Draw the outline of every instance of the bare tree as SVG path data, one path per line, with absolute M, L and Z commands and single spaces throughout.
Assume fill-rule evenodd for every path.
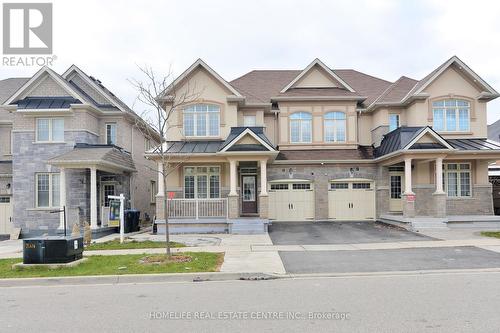
M 167 135 L 178 126 L 172 126 L 171 117 L 175 111 L 197 100 L 201 93 L 197 91 L 196 84 L 192 85 L 188 79 L 183 85 L 182 91 L 178 91 L 175 82 L 171 69 L 166 75 L 159 75 L 149 66 L 138 67 L 144 79 L 140 80 L 133 79 L 129 80 L 138 93 L 137 100 L 147 107 L 141 114 L 141 119 L 137 118 L 135 125 L 143 134 L 148 139 L 156 145 L 147 153 L 154 155 L 154 159 L 163 165 L 161 172 L 155 168 L 155 172 L 160 172 L 163 184 L 164 192 L 162 203 L 165 216 L 166 254 L 171 257 L 168 211 L 167 200 L 168 200 L 167 177 L 183 163 L 188 156 L 180 160 L 179 159 L 173 160 L 170 154 L 167 153 L 169 143 Z

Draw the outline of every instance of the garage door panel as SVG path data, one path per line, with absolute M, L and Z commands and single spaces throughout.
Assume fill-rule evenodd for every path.
M 314 191 L 312 183 L 297 182 L 297 183 L 290 182 L 288 183 L 272 183 L 269 187 L 269 192 L 270 218 L 277 221 L 301 221 L 314 219 Z
M 344 220 L 348 221 L 351 220 L 375 220 L 375 198 L 374 181 L 353 181 L 347 180 L 345 181 L 332 182 L 328 193 L 329 209 L 329 219 L 341 221 Z

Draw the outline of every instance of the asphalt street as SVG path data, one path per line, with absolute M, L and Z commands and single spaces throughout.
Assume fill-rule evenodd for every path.
M 457 269 L 500 268 L 500 253 L 490 251 L 470 246 L 462 247 L 418 248 L 401 249 L 346 251 L 310 251 L 306 252 L 284 251 L 279 253 L 286 271 L 290 273 L 334 273 L 367 272 L 403 271 L 426 270 Z
M 0 287 L 0 326 L 2 332 L 243 332 L 447 332 L 498 332 L 500 328 L 500 317 L 497 312 L 500 307 L 500 273 L 489 272 L 450 273 L 286 279 L 262 281 L 181 282 L 120 285 L 91 285 L 39 287 Z

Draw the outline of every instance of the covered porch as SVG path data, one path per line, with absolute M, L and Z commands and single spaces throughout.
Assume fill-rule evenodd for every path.
M 156 223 L 161 227 L 167 217 L 174 232 L 235 232 L 239 227 L 248 230 L 264 228 L 268 220 L 267 165 L 277 156 L 277 151 L 262 139 L 262 130 L 246 128 L 238 128 L 224 141 L 188 141 L 171 143 L 168 147 L 168 163 L 164 165 L 159 157 L 152 154 L 148 158 L 156 158 L 158 165 L 158 183 Z M 167 176 L 167 186 L 165 189 L 162 178 L 165 172 Z M 166 198 L 166 213 L 163 203 Z
M 66 207 L 67 227 L 70 233 L 74 223 L 82 226 L 82 222 L 88 222 L 94 234 L 101 233 L 113 227 L 109 225 L 109 200 L 108 196 L 123 193 L 127 199 L 126 208 L 130 208 L 130 201 L 132 193 L 130 183 L 136 169 L 130 154 L 117 146 L 77 144 L 71 151 L 51 159 L 48 163 L 59 169 L 60 179 L 59 185 L 60 207 Z M 64 216 L 60 213 L 59 231 L 64 229 Z
M 377 160 L 381 173 L 377 195 L 378 207 L 378 215 L 381 220 L 390 220 L 425 227 L 444 227 L 448 224 L 464 221 L 491 221 L 495 219 L 493 215 L 492 189 L 488 177 L 488 164 L 500 157 L 500 144 L 486 139 L 445 139 L 429 127 L 414 127 L 412 128 L 399 128 L 385 136 L 380 147 L 376 148 Z

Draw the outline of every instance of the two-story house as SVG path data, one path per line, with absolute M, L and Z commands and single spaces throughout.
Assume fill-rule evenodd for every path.
M 454 56 L 420 80 L 403 77 L 391 82 L 349 69 L 331 69 L 318 59 L 302 70 L 254 70 L 228 83 L 202 60 L 195 61 L 159 98 L 168 106 L 174 96 L 170 91 L 182 94 L 193 87 L 199 87 L 199 98 L 177 109 L 170 117 L 167 152 L 172 168 L 169 172 L 167 187 L 159 186 L 158 201 L 168 195 L 168 213 L 174 230 L 221 231 L 243 224 L 242 230 L 257 221 L 363 221 L 384 220 L 396 223 L 438 223 L 493 220 L 492 193 L 488 178 L 488 163 L 500 158 L 500 144 L 487 139 L 486 103 L 500 95 L 458 58 Z M 156 204 L 159 224 L 165 216 L 161 205 Z
M 140 210 L 142 219 L 153 218 L 155 213 L 156 177 L 155 164 L 144 159 L 144 153 L 151 145 L 151 139 L 159 143 L 158 137 L 151 138 L 139 130 L 142 119 L 98 80 L 73 65 L 61 75 L 46 67 L 42 68 L 30 78 L 19 78 L 0 81 L 0 95 L 2 102 L 0 109 L 0 137 L 2 144 L 0 167 L 0 234 L 8 234 L 13 227 L 20 228 L 22 237 L 34 235 L 60 233 L 64 225 L 63 214 L 52 212 L 65 206 L 69 231 L 74 223 L 89 222 L 94 233 L 109 232 L 109 195 L 124 194 L 127 200 L 127 207 Z

